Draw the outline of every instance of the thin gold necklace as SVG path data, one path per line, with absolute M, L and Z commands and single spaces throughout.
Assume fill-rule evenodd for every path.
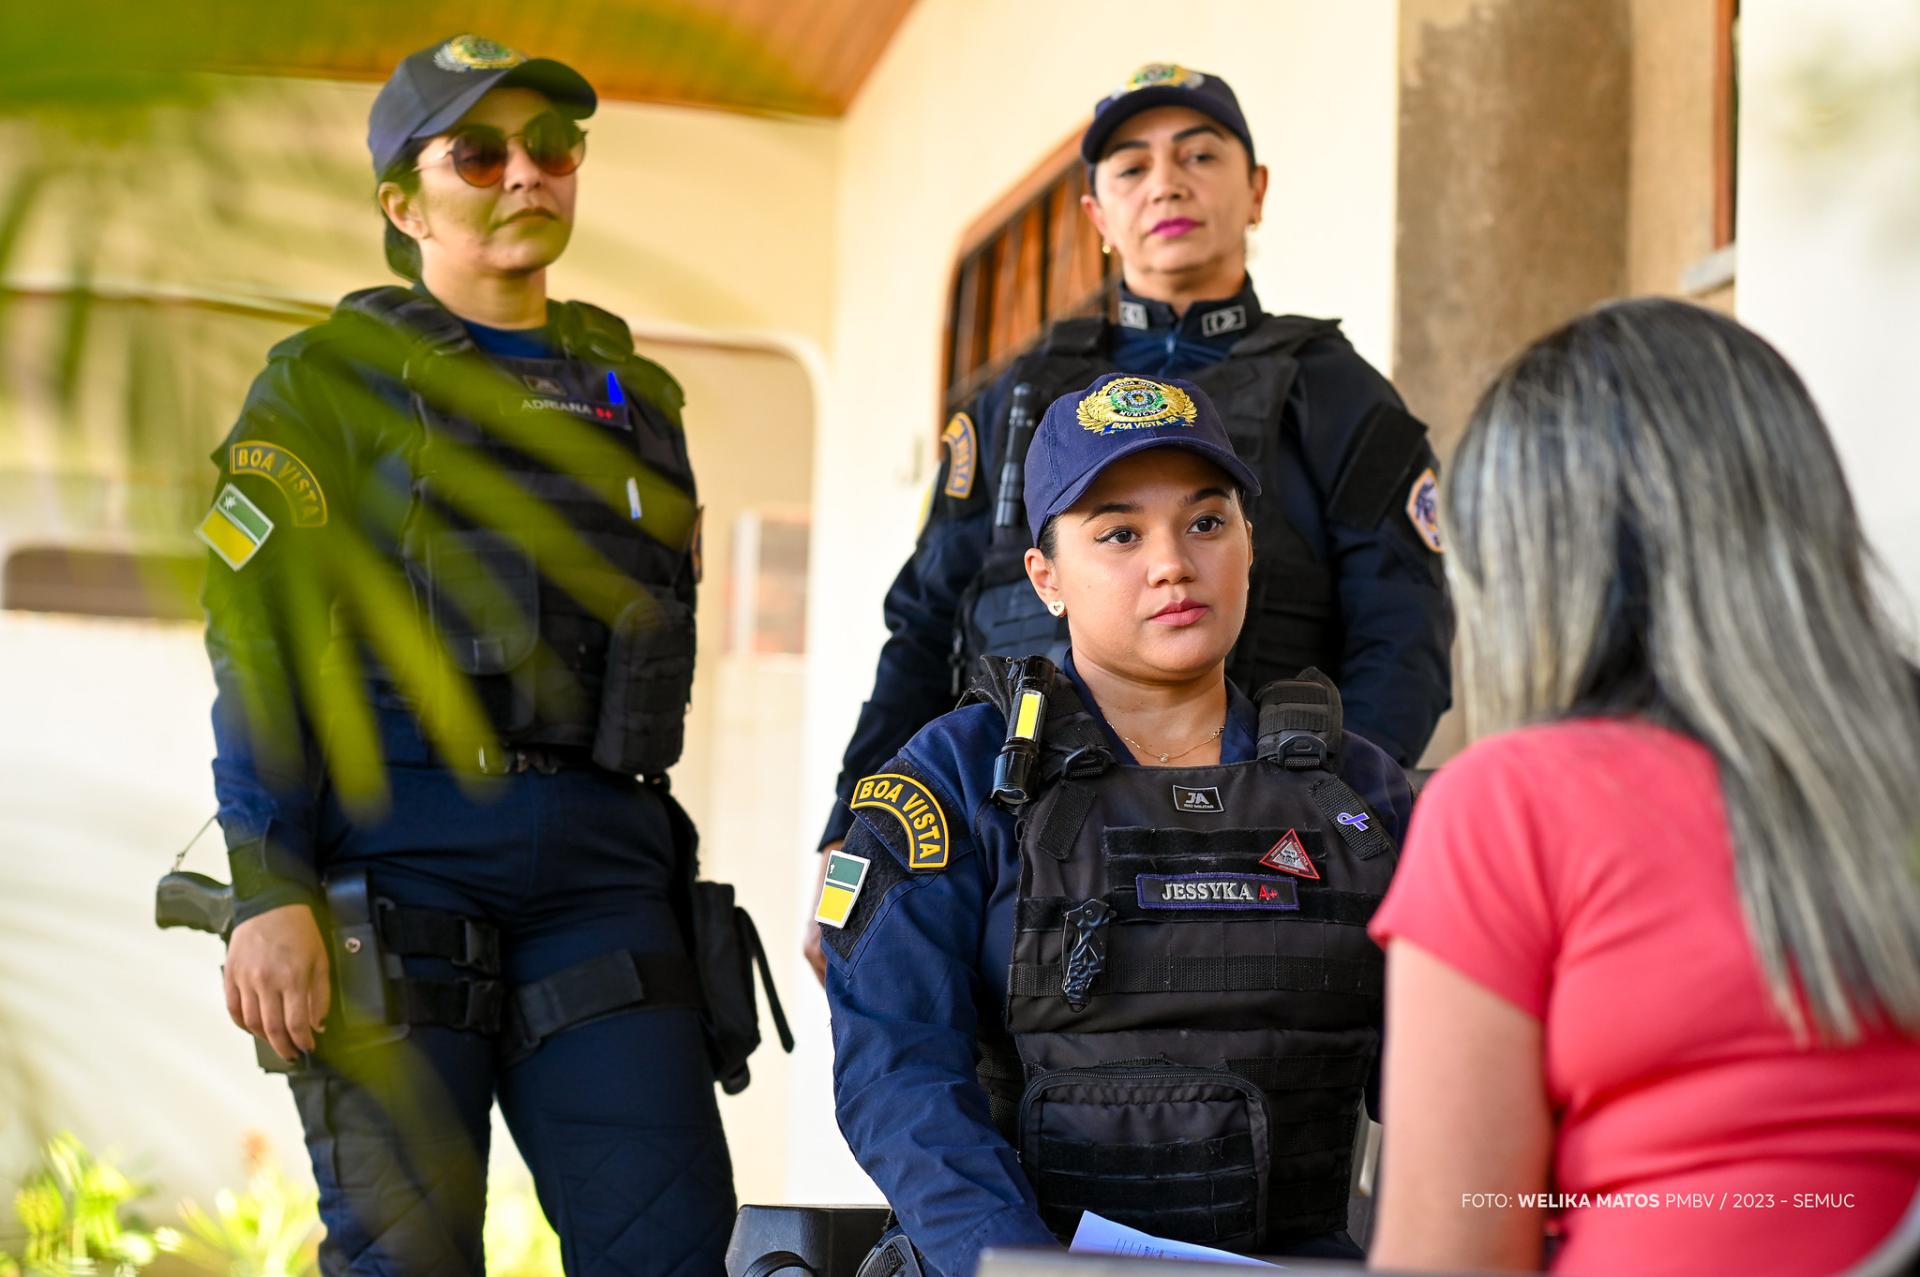
M 1137 752 L 1150 755 L 1163 765 L 1174 759 L 1180 758 L 1193 752 L 1219 738 L 1224 732 L 1228 722 L 1224 721 L 1221 725 L 1203 739 L 1181 751 L 1170 753 L 1162 753 L 1142 744 L 1121 733 L 1121 739 Z

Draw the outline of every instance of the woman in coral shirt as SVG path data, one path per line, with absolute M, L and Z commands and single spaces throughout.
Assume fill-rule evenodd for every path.
M 1454 462 L 1444 507 L 1471 731 L 1482 739 L 1440 772 L 1421 799 L 1396 881 L 1372 926 L 1389 957 L 1384 1176 L 1373 1262 L 1393 1268 L 1536 1269 L 1579 1274 L 1831 1273 L 1868 1254 L 1895 1226 L 1920 1183 L 1920 695 L 1870 591 L 1864 542 L 1835 451 L 1801 382 L 1775 351 L 1732 320 L 1678 302 L 1638 301 L 1610 305 L 1539 341 L 1483 397 Z

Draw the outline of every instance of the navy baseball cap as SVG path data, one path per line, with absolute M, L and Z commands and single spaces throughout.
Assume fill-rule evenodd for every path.
M 552 59 L 530 59 L 505 45 L 465 33 L 405 57 L 376 97 L 370 116 L 368 142 L 376 177 L 383 176 L 411 141 L 441 133 L 459 120 L 487 92 L 502 85 L 532 88 L 546 95 L 560 111 L 575 119 L 585 119 L 595 111 L 598 97 L 585 78 L 572 68 Z
M 1261 492 L 1257 477 L 1234 451 L 1222 421 L 1205 393 L 1188 381 L 1111 373 L 1102 375 L 1086 389 L 1064 395 L 1049 406 L 1036 431 L 1024 463 L 1024 498 L 1032 536 L 1037 545 L 1043 525 L 1078 501 L 1104 469 L 1120 459 L 1152 448 L 1175 447 L 1200 453 L 1220 466 L 1251 496 Z
M 1120 125 L 1139 112 L 1159 106 L 1180 105 L 1201 112 L 1226 127 L 1244 144 L 1251 160 L 1255 152 L 1247 121 L 1230 86 L 1222 78 L 1168 63 L 1149 63 L 1135 70 L 1122 88 L 1095 103 L 1093 118 L 1082 137 L 1079 151 L 1090 172 L 1099 161 L 1109 138 Z

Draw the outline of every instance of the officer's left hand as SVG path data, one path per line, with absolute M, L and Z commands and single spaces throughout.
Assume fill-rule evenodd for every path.
M 311 908 L 303 904 L 291 904 L 267 911 L 234 927 L 223 972 L 228 1011 L 235 1024 L 267 1042 L 280 1057 L 291 1062 L 315 1047 L 316 1033 L 323 1032 L 331 995 L 329 965 L 325 944 Z
M 816 977 L 824 988 L 826 980 L 826 964 L 821 925 L 816 919 L 809 919 L 804 925 L 803 952 Z M 819 854 L 820 864 L 813 897 L 817 900 L 826 872 L 830 852 L 840 849 L 844 844 L 844 840 L 837 840 L 823 846 Z

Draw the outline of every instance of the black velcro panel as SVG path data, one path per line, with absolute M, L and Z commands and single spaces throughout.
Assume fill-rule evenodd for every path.
M 1150 1180 L 1171 1176 L 1208 1175 L 1223 1167 L 1244 1167 L 1252 1165 L 1254 1153 L 1251 1133 L 1242 1131 L 1207 1139 L 1141 1144 L 1096 1143 L 1042 1136 L 1040 1140 L 1040 1165 L 1062 1176 L 1082 1175 Z
M 1252 1057 L 1227 1060 L 1227 1068 L 1269 1093 L 1300 1090 L 1341 1089 L 1362 1086 L 1366 1082 L 1375 1057 L 1370 1053 L 1333 1056 Z
M 1044 801 L 1044 808 L 1033 817 L 1039 822 L 1036 839 L 1039 849 L 1057 860 L 1066 861 L 1094 804 L 1094 786 L 1073 781 L 1059 783 Z
M 1315 783 L 1310 794 L 1328 829 L 1335 830 L 1360 859 L 1371 859 L 1394 849 L 1394 843 L 1385 830 L 1383 820 L 1340 778 L 1329 776 Z
M 1281 957 L 1276 955 L 1231 955 L 1112 962 L 1092 985 L 1095 996 L 1125 994 L 1286 991 L 1335 993 L 1353 996 L 1380 996 L 1384 984 L 1381 963 L 1334 959 Z M 1064 972 L 1060 963 L 1014 963 L 1010 969 L 1009 996 L 1046 997 L 1060 994 Z
M 1139 1211 L 1226 1210 L 1253 1202 L 1257 1180 L 1251 1169 L 1229 1174 L 1206 1174 L 1154 1177 L 1085 1176 L 1043 1166 L 1037 1175 L 1039 1196 L 1051 1204 L 1089 1209 L 1111 1218 L 1116 1212 Z
M 1292 883 L 1298 893 L 1297 908 L 1283 911 L 1286 918 L 1365 927 L 1378 907 L 1379 898 L 1365 893 L 1318 889 L 1311 881 L 1299 880 L 1275 873 L 1275 881 Z M 1021 900 L 1016 907 L 1016 932 L 1054 932 L 1063 925 L 1066 912 L 1084 902 L 1058 897 Z M 1107 895 L 1106 900 L 1123 921 L 1176 922 L 1192 919 L 1217 924 L 1220 920 L 1213 911 L 1195 911 L 1190 916 L 1179 910 L 1141 911 L 1131 880 Z
M 1403 493 L 1403 483 L 1412 477 L 1414 463 L 1425 454 L 1427 428 L 1403 409 L 1381 403 L 1362 421 L 1346 464 L 1327 499 L 1327 512 L 1333 520 L 1360 528 L 1376 527 Z
M 885 846 L 866 824 L 857 819 L 842 850 L 844 854 L 860 855 L 870 862 L 858 896 L 843 928 L 821 925 L 823 942 L 848 961 L 861 936 L 876 915 L 884 899 L 894 886 L 910 877 L 904 863 Z

